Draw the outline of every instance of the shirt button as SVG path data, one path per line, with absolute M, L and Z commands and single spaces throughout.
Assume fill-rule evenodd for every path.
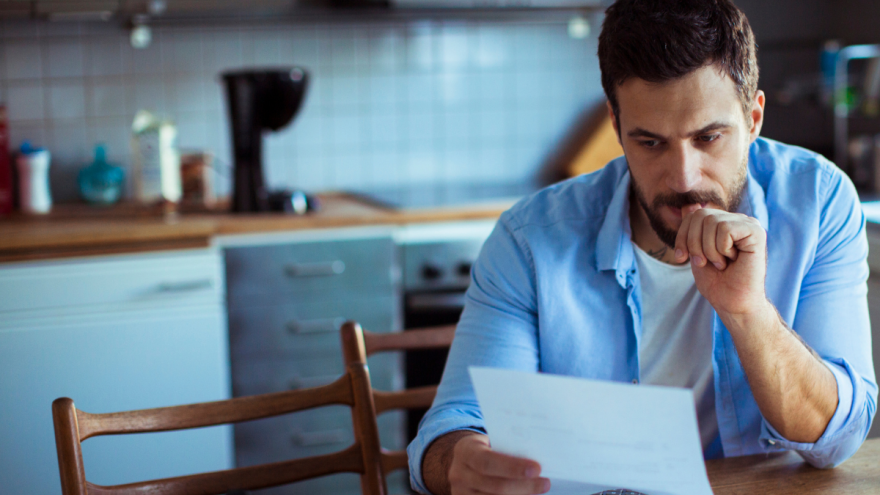
M 776 443 L 776 441 L 772 439 L 768 439 L 768 444 L 773 445 L 777 444 Z
M 639 382 L 639 380 L 637 379 L 633 379 L 632 382 L 634 384 L 638 384 Z

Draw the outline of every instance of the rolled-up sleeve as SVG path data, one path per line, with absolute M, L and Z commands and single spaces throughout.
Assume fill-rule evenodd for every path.
M 867 304 L 868 248 L 865 232 L 865 219 L 855 190 L 850 181 L 838 171 L 829 169 L 824 178 L 823 188 L 827 194 L 820 217 L 819 236 L 815 257 L 803 281 L 793 328 L 819 355 L 835 377 L 838 394 L 837 408 L 821 437 L 814 443 L 792 442 L 784 438 L 764 419 L 760 439 L 767 450 L 787 449 L 796 451 L 813 466 L 824 468 L 837 466 L 855 453 L 866 438 L 875 414 L 878 391 L 872 357 L 870 323 Z
M 422 420 L 416 437 L 407 449 L 412 487 L 419 492 L 428 493 L 421 470 L 424 453 L 434 440 L 452 431 L 467 430 L 485 432 L 483 419 L 468 374 L 468 366 L 484 366 L 532 371 L 539 368 L 534 264 L 527 246 L 509 211 L 503 215 L 485 243 L 472 271 L 471 283 L 466 295 L 466 301 L 434 403 Z

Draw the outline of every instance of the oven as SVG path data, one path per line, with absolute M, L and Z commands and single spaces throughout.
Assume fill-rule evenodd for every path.
M 474 221 L 436 224 L 423 224 L 404 227 L 397 240 L 403 256 L 403 292 L 404 331 L 427 327 L 458 323 L 464 304 L 464 295 L 470 281 L 471 269 L 485 240 L 495 226 L 495 220 Z M 405 352 L 405 382 L 407 388 L 439 384 L 447 356 L 447 350 L 422 350 Z M 407 428 L 408 442 L 414 438 L 420 421 L 426 410 L 411 410 L 407 416 Z

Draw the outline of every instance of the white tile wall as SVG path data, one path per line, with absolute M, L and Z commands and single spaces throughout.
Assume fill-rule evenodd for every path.
M 592 38 L 577 40 L 568 38 L 565 20 L 450 20 L 346 22 L 161 27 L 154 29 L 152 46 L 141 51 L 131 48 L 126 31 L 113 24 L 52 24 L 17 21 L 0 24 L 0 95 L 8 107 L 13 147 L 26 140 L 53 150 L 52 185 L 56 201 L 76 200 L 76 172 L 89 162 L 93 144 L 105 142 L 111 159 L 127 167 L 130 161 L 129 129 L 134 112 L 145 107 L 177 122 L 181 149 L 206 149 L 217 155 L 219 187 L 228 190 L 230 152 L 224 96 L 218 73 L 229 68 L 299 64 L 309 71 L 313 81 L 295 123 L 265 140 L 266 173 L 272 187 L 301 187 L 313 190 L 389 187 L 432 181 L 516 181 L 534 176 L 578 112 L 603 98 L 595 52 L 599 18 L 595 18 Z

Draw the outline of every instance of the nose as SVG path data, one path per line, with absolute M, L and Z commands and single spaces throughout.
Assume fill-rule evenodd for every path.
M 686 193 L 693 190 L 698 187 L 702 178 L 699 153 L 685 145 L 670 148 L 668 170 L 666 178 L 666 186 L 679 193 Z

